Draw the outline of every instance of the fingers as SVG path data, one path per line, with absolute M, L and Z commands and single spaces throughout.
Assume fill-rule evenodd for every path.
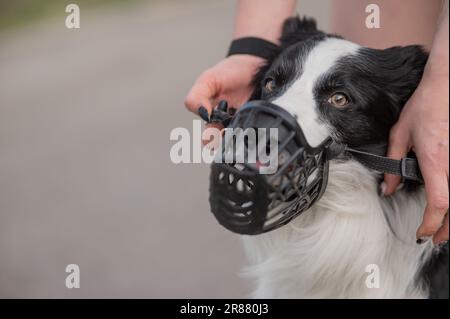
M 219 116 L 214 116 L 214 110 L 211 116 L 210 116 L 206 119 L 207 125 L 205 130 L 205 134 L 208 130 L 214 129 L 222 132 L 224 128 L 224 125 Z M 221 100 L 215 108 L 216 109 L 221 112 L 227 113 L 228 112 L 232 110 L 228 108 L 228 102 L 225 100 Z M 212 144 L 210 140 L 203 137 L 203 141 L 204 145 L 208 144 Z M 214 147 L 217 147 L 218 140 L 214 144 L 213 142 Z M 199 110 L 205 109 L 202 107 Z M 204 111 L 199 112 L 203 114 Z M 216 137 L 215 135 L 214 138 Z
M 401 126 L 402 125 L 397 124 L 391 131 L 388 148 L 387 157 L 398 160 L 406 156 L 409 150 L 410 145 L 409 140 L 409 136 L 408 131 Z M 390 174 L 384 174 L 384 181 L 381 186 L 381 190 L 384 196 L 388 196 L 394 193 L 401 181 L 401 178 L 402 177 Z
M 427 198 L 427 205 L 422 223 L 417 232 L 417 238 L 429 237 L 434 235 L 443 225 L 444 218 L 448 212 L 449 204 L 449 195 L 448 180 L 446 172 L 436 169 L 435 163 L 431 162 L 432 163 L 423 162 L 421 166 L 424 179 Z M 447 236 L 448 238 L 448 219 L 447 222 Z M 445 237 L 443 234 L 438 235 Z
M 203 118 L 203 120 L 208 123 L 210 120 L 210 116 L 208 111 L 204 106 L 200 106 L 198 109 L 198 114 L 202 120 Z
M 211 114 L 213 102 L 214 97 L 218 94 L 218 90 L 215 82 L 215 78 L 211 71 L 206 71 L 200 76 L 191 89 L 188 94 L 185 100 L 185 105 L 188 110 L 196 114 L 200 114 L 198 112 L 200 107 L 203 106 L 209 114 Z
M 447 212 L 444 222 L 444 223 L 440 229 L 438 231 L 433 238 L 433 242 L 436 244 L 441 244 L 439 243 L 445 242 L 449 240 L 449 216 Z

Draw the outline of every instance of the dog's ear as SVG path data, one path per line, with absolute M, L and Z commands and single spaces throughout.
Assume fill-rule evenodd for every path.
M 282 49 L 286 48 L 296 43 L 304 41 L 312 37 L 315 37 L 319 35 L 324 35 L 324 33 L 318 30 L 316 22 L 314 19 L 306 17 L 301 18 L 298 16 L 289 18 L 284 22 L 282 30 L 282 35 L 280 39 Z
M 284 36 L 293 33 L 309 33 L 318 31 L 316 21 L 312 18 L 305 17 L 301 18 L 297 15 L 297 16 L 286 19 L 283 25 L 282 31 L 282 35 Z
M 383 59 L 384 68 L 381 69 L 385 74 L 389 73 L 391 75 L 387 77 L 390 90 L 388 92 L 391 98 L 402 108 L 414 92 L 421 80 L 428 59 L 428 55 L 422 47 L 417 45 L 411 46 L 389 48 L 384 50 Z
M 393 47 L 382 50 L 368 49 L 362 49 L 359 53 L 364 56 L 363 61 L 372 77 L 372 81 L 377 83 L 380 88 L 389 98 L 396 109 L 398 113 L 414 92 L 420 82 L 429 56 L 421 46 L 414 45 L 402 47 Z

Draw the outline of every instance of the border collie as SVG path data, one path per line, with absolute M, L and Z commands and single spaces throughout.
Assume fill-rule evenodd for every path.
M 349 158 L 338 158 L 330 162 L 329 182 L 323 197 L 311 208 L 288 224 L 274 231 L 254 237 L 244 236 L 244 246 L 251 262 L 244 274 L 256 280 L 255 298 L 413 298 L 448 297 L 448 247 L 435 247 L 430 239 L 421 245 L 416 244 L 416 230 L 421 222 L 426 202 L 423 186 L 406 182 L 393 196 L 385 197 L 378 193 L 382 175 Z M 335 35 L 329 35 L 317 30 L 315 20 L 292 18 L 285 21 L 281 43 L 282 52 L 259 71 L 255 78 L 256 89 L 253 98 L 268 100 L 288 110 L 298 121 L 311 145 L 320 144 L 328 135 L 350 146 L 387 145 L 390 129 L 397 120 L 404 105 L 419 84 L 428 56 L 420 46 L 396 47 L 380 50 L 363 47 Z M 369 276 L 377 276 L 371 283 Z

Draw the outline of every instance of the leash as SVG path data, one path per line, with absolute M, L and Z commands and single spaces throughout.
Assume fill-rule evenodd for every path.
M 393 159 L 386 157 L 346 147 L 345 151 L 349 153 L 358 161 L 365 166 L 371 169 L 381 172 L 400 176 L 405 179 L 419 182 L 423 183 L 423 179 L 417 159 L 408 157 L 403 158 L 400 160 Z

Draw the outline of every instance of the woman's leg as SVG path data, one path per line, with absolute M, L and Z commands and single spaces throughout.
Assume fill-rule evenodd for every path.
M 331 20 L 330 31 L 334 33 L 338 34 L 351 41 L 362 45 L 374 48 L 384 48 L 401 45 L 420 44 L 429 50 L 437 24 L 439 14 L 442 9 L 442 0 L 336 0 L 332 0 L 331 11 Z M 366 27 L 366 19 L 370 13 L 366 13 L 366 7 L 370 4 L 377 4 L 380 9 L 380 29 L 370 29 Z

